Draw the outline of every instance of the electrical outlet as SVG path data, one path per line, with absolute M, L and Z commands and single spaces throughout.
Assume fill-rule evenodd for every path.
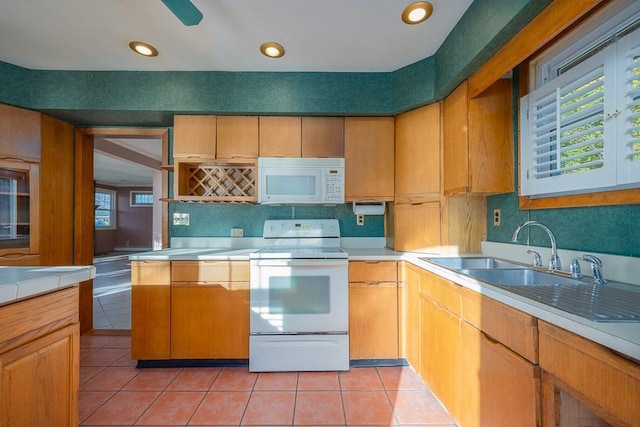
M 233 237 L 243 237 L 243 228 L 231 228 L 230 232 L 230 236 Z
M 496 227 L 500 227 L 501 225 L 501 210 L 499 209 L 494 209 L 493 214 L 493 226 Z
M 173 225 L 180 226 L 189 226 L 189 213 L 173 213 Z
M 364 215 L 362 214 L 358 214 L 356 217 L 356 219 L 357 225 L 362 226 L 364 225 Z

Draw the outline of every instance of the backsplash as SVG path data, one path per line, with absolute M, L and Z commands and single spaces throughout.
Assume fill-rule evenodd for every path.
M 587 207 L 529 210 L 519 210 L 517 193 L 506 194 L 487 197 L 487 240 L 494 242 L 510 242 L 514 231 L 518 225 L 527 220 L 536 220 L 548 226 L 556 236 L 558 248 L 636 257 L 640 257 L 640 205 L 619 205 Z M 545 232 L 538 227 L 529 227 L 521 232 L 518 242 L 526 245 L 528 236 L 531 245 L 550 247 L 549 239 Z M 501 209 L 502 225 L 498 227 L 493 227 L 493 210 L 497 208 Z
M 365 224 L 361 226 L 356 225 L 356 217 L 353 212 L 351 203 L 332 206 L 317 205 L 305 206 L 283 206 L 240 204 L 207 204 L 169 203 L 169 221 L 172 222 L 173 213 L 189 213 L 190 226 L 178 226 L 170 225 L 170 237 L 230 237 L 230 228 L 242 228 L 244 237 L 262 237 L 264 221 L 268 219 L 288 219 L 335 218 L 339 220 L 341 235 L 345 237 L 384 237 L 384 216 L 365 216 Z

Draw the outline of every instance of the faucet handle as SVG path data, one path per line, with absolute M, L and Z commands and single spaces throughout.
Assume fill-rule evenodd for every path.
M 584 277 L 581 272 L 579 261 L 582 260 L 582 257 L 574 257 L 572 261 L 570 267 L 570 269 L 571 277 L 575 279 L 580 279 Z
M 529 254 L 533 254 L 534 256 L 533 267 L 541 267 L 542 265 L 541 257 L 539 253 L 535 251 L 531 250 L 527 250 L 528 255 Z
M 591 267 L 593 275 L 593 281 L 598 284 L 602 284 L 607 283 L 603 276 L 602 269 L 602 261 L 597 257 L 593 255 L 588 254 L 584 254 L 581 259 L 591 263 Z

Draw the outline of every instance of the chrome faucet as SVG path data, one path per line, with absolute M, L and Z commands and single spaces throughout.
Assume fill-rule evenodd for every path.
M 541 228 L 548 234 L 551 244 L 551 258 L 549 266 L 549 270 L 552 271 L 560 270 L 561 266 L 560 260 L 557 254 L 557 244 L 555 236 L 549 228 L 543 224 L 536 221 L 527 221 L 517 227 L 514 233 L 512 238 L 512 242 L 517 242 L 518 236 L 521 230 L 526 227 L 531 226 L 537 226 Z
M 593 276 L 593 282 L 598 284 L 602 284 L 607 283 L 603 276 L 602 269 L 602 261 L 597 257 L 589 254 L 585 254 L 581 257 L 577 257 L 573 258 L 570 271 L 572 278 L 576 279 L 580 279 L 584 277 L 581 273 L 579 262 L 582 260 L 590 262 L 592 270 Z

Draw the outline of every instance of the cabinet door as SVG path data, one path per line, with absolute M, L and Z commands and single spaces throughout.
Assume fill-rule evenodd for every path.
M 397 284 L 393 282 L 349 282 L 349 327 L 350 359 L 375 358 L 398 358 L 398 319 Z
M 345 197 L 346 201 L 368 200 L 375 200 L 392 201 L 394 197 L 394 119 L 390 117 L 347 117 L 345 121 Z
M 259 117 L 259 157 L 301 157 L 301 117 Z
M 401 251 L 432 252 L 439 250 L 441 244 L 440 205 L 439 201 L 410 204 L 404 204 L 396 203 L 394 210 L 394 250 Z
M 404 295 L 404 311 L 403 316 L 406 321 L 404 330 L 401 331 L 401 350 L 409 363 L 417 373 L 421 372 L 421 327 L 420 304 L 419 294 L 421 269 L 411 264 L 405 262 L 404 277 L 405 292 Z
M 396 117 L 395 130 L 395 194 L 396 200 L 409 199 L 415 199 L 430 195 L 440 195 L 440 122 L 441 118 L 440 109 L 440 102 L 427 106 L 404 113 Z
M 421 343 L 421 367 L 420 372 L 427 385 L 442 402 L 456 420 L 460 420 L 461 392 L 460 364 L 461 350 L 461 321 L 458 317 L 423 293 L 420 293 Z
M 538 413 L 540 394 L 538 368 L 499 343 L 495 342 L 473 326 L 463 322 L 462 331 L 462 392 L 463 400 L 460 424 L 464 426 L 493 426 L 497 427 L 526 426 L 534 427 L 540 425 Z
M 501 79 L 473 100 L 468 98 L 467 82 L 463 83 L 443 101 L 443 190 L 445 195 L 468 193 L 497 193 L 513 191 L 513 162 L 512 99 L 511 80 Z
M 217 118 L 217 123 L 216 158 L 221 159 L 250 158 L 258 158 L 258 117 L 248 116 L 222 116 Z
M 444 100 L 442 109 L 443 113 L 443 190 L 445 195 L 469 192 L 469 160 L 468 131 L 468 97 L 467 82 L 465 81 Z
M 18 160 L 38 162 L 41 156 L 41 113 L 11 106 L 0 104 L 0 159 Z
M 398 358 L 398 303 L 397 280 L 397 263 L 393 261 L 351 261 L 349 267 L 350 343 L 350 355 L 351 359 L 366 358 Z
M 317 158 L 340 158 L 344 157 L 344 118 L 340 117 L 302 117 L 301 122 L 301 127 L 302 143 L 301 147 L 302 151 L 302 157 Z
M 249 283 L 234 282 L 236 283 L 203 284 L 173 283 L 171 287 L 171 359 L 232 359 L 248 357 L 249 328 Z
M 170 313 L 171 309 L 170 278 L 170 261 L 132 261 L 131 266 L 132 294 L 131 355 L 133 359 L 147 360 L 164 359 L 170 358 Z
M 79 367 L 78 355 L 79 351 L 79 325 L 75 324 L 54 332 L 0 355 L 0 424 L 4 426 L 57 426 L 64 427 L 78 425 L 77 398 Z
M 637 426 L 640 419 L 640 365 L 637 361 L 618 355 L 610 349 L 543 321 L 539 321 L 540 357 L 540 367 L 561 389 L 576 398 L 591 411 L 612 425 L 629 426 Z M 555 418 L 556 414 L 547 413 L 553 408 L 544 407 L 545 418 Z M 562 412 L 562 404 L 558 411 Z
M 195 116 L 179 115 L 174 117 L 174 129 L 173 152 L 173 157 L 196 157 L 214 159 L 216 154 L 216 116 Z
M 514 145 L 512 109 L 512 79 L 500 79 L 477 97 L 469 100 L 469 185 L 472 193 L 501 193 L 512 192 L 514 188 Z

